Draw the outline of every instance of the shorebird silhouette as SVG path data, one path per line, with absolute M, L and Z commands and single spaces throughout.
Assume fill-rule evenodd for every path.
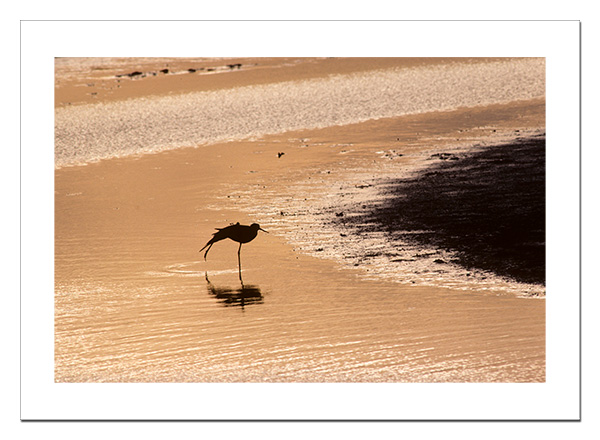
M 224 228 L 216 228 L 217 230 L 213 237 L 199 252 L 201 252 L 206 249 L 204 256 L 205 262 L 208 253 L 214 243 L 228 238 L 236 242 L 240 243 L 238 250 L 238 257 L 239 275 L 241 281 L 241 258 L 240 256 L 242 244 L 252 241 L 257 235 L 259 230 L 269 233 L 261 228 L 259 224 L 254 223 L 249 226 L 245 225 L 241 225 L 239 222 Z

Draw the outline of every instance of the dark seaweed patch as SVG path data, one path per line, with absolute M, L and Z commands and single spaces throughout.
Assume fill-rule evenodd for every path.
M 384 229 L 393 238 L 422 245 L 432 246 L 456 252 L 457 256 L 453 261 L 466 267 L 486 270 L 523 282 L 545 284 L 545 137 L 540 136 L 491 147 L 475 153 L 461 155 L 460 160 L 444 160 L 436 162 L 416 177 L 388 182 L 392 197 L 388 202 L 367 213 L 354 218 L 359 230 Z M 406 235 L 396 231 L 407 231 Z

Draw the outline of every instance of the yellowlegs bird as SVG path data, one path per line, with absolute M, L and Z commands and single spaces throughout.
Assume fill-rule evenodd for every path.
M 238 262 L 240 279 L 241 281 L 241 260 L 240 253 L 242 244 L 252 241 L 257 235 L 259 230 L 266 232 L 268 232 L 261 228 L 259 224 L 254 223 L 249 226 L 245 225 L 241 225 L 239 222 L 224 228 L 216 228 L 217 230 L 213 237 L 199 252 L 207 248 L 203 258 L 206 260 L 207 255 L 213 244 L 224 239 L 228 238 L 236 242 L 240 243 L 238 250 Z

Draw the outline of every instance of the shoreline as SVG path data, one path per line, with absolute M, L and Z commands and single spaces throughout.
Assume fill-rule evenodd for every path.
M 535 299 L 545 296 L 545 285 L 538 283 L 521 282 L 490 271 L 491 267 L 466 269 L 453 253 L 423 242 L 399 242 L 388 234 L 381 216 L 387 217 L 384 206 L 391 203 L 392 183 L 398 180 L 417 179 L 437 163 L 463 163 L 453 161 L 445 162 L 446 155 L 465 158 L 479 151 L 490 151 L 517 140 L 542 134 L 544 101 L 534 100 L 505 105 L 385 119 L 346 126 L 291 133 L 286 136 L 268 136 L 262 139 L 262 144 L 276 146 L 288 155 L 319 155 L 306 169 L 303 177 L 291 172 L 278 174 L 277 179 L 283 187 L 250 190 L 233 185 L 227 200 L 268 226 L 280 230 L 295 249 L 313 257 L 331 260 L 370 279 L 384 279 L 391 282 L 412 285 L 416 284 L 472 291 L 486 291 L 497 294 L 511 294 Z M 519 114 L 519 130 L 511 120 L 513 111 Z M 429 132 L 427 137 L 415 137 L 412 130 Z M 463 174 L 465 188 L 476 183 Z M 516 196 L 512 203 L 516 206 L 523 200 Z M 258 168 L 252 172 L 258 174 L 265 172 Z M 430 131 L 435 125 L 439 131 Z M 446 261 L 442 266 L 437 260 Z M 315 245 L 315 235 L 319 244 Z

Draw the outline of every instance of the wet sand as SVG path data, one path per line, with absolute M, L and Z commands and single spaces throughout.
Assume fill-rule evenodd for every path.
M 544 127 L 544 102 L 536 100 L 493 107 L 383 119 L 350 125 L 286 133 L 250 140 L 182 149 L 55 170 L 55 381 L 64 382 L 544 382 L 545 378 L 545 299 L 524 298 L 513 292 L 472 283 L 467 291 L 434 282 L 405 283 L 380 275 L 386 272 L 363 255 L 345 265 L 338 251 L 353 241 L 369 249 L 371 239 L 339 229 L 337 243 L 329 228 L 339 228 L 340 210 L 346 204 L 362 206 L 390 184 L 380 179 L 425 162 L 435 153 L 471 151 L 474 142 L 505 139 L 519 130 L 532 134 Z M 238 221 L 244 225 L 257 221 L 270 232 L 242 247 L 243 287 L 238 280 L 236 243 L 225 241 L 215 244 L 205 263 L 198 251 L 217 228 Z

